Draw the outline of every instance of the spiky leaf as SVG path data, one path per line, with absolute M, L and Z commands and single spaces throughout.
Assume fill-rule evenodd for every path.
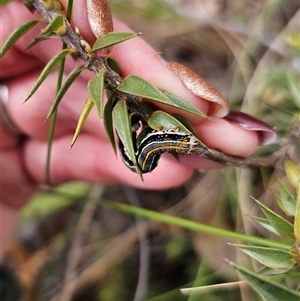
M 105 73 L 106 73 L 105 69 L 102 69 L 97 75 L 97 76 L 92 79 L 88 82 L 88 89 L 94 103 L 97 108 L 99 115 L 102 119 L 103 116 L 103 108 L 104 106 L 103 101 L 103 97 Z
M 65 94 L 76 79 L 85 68 L 84 66 L 80 66 L 76 68 L 69 74 L 69 75 L 62 86 L 61 87 L 57 94 L 54 102 L 47 116 L 47 119 L 49 119 L 56 110 L 60 102 Z
M 272 233 L 275 233 L 273 234 L 279 235 L 279 234 L 276 230 L 270 223 L 267 219 L 259 217 L 254 216 L 250 216 L 250 218 L 254 220 L 264 228 Z
M 280 235 L 284 237 L 293 237 L 293 225 L 285 219 L 270 209 L 260 202 L 258 200 L 254 199 L 255 201 L 263 212 L 272 226 L 273 226 L 276 231 Z
M 43 41 L 47 40 L 51 38 L 56 39 L 58 39 L 58 36 L 56 34 L 52 33 L 48 33 L 46 34 L 42 34 L 32 40 L 26 45 L 25 49 L 27 50 L 31 48 L 37 44 Z
M 0 58 L 2 58 L 9 49 L 22 37 L 32 28 L 37 24 L 37 23 L 42 21 L 42 19 L 34 19 L 26 22 L 21 25 L 14 31 L 12 33 L 8 38 L 0 50 Z
M 288 215 L 293 216 L 295 215 L 296 207 L 296 202 L 295 197 L 289 190 L 283 182 L 279 179 L 278 180 L 280 188 L 280 196 L 277 196 L 276 199 L 278 204 L 283 211 Z
M 135 150 L 133 143 L 132 132 L 130 117 L 129 118 L 127 105 L 125 99 L 121 99 L 123 100 L 119 100 L 113 109 L 112 113 L 113 121 L 114 124 L 119 137 L 127 151 L 129 157 L 133 163 L 137 166 L 138 166 L 136 161 Z M 142 177 L 141 171 L 138 170 L 138 174 Z
M 25 100 L 26 101 L 33 95 L 47 77 L 54 69 L 60 62 L 62 62 L 65 57 L 69 54 L 75 53 L 76 51 L 72 49 L 65 49 L 61 51 L 55 56 L 50 60 L 41 73 L 34 86 L 27 96 Z
M 229 263 L 246 279 L 246 281 L 250 284 L 252 288 L 265 298 L 265 300 L 272 301 L 281 301 L 285 300 L 292 301 L 300 301 L 300 294 L 294 290 L 291 289 L 285 286 L 280 283 L 278 283 L 251 271 L 232 262 Z
M 208 116 L 202 112 L 198 109 L 192 105 L 184 99 L 179 96 L 168 91 L 163 91 L 164 94 L 173 102 L 173 106 L 178 108 L 181 110 L 191 113 L 200 117 L 206 118 Z
M 287 158 L 284 162 L 285 167 L 285 171 L 290 183 L 294 186 L 293 187 L 297 188 L 299 184 L 300 180 L 300 174 L 299 167 L 297 167 L 295 163 L 288 159 Z
M 104 125 L 106 133 L 112 146 L 115 153 L 116 153 L 116 146 L 114 134 L 113 123 L 112 116 L 112 112 L 114 105 L 114 100 L 115 102 L 114 96 L 111 95 L 104 108 Z
M 241 250 L 257 261 L 264 265 L 273 269 L 279 269 L 290 270 L 295 267 L 296 261 L 296 256 L 292 253 L 284 250 L 272 248 L 263 247 L 259 246 L 251 246 L 247 245 L 233 244 L 233 245 Z
M 153 101 L 165 104 L 172 105 L 173 103 L 171 100 L 158 89 L 154 86 L 144 79 L 140 77 L 133 75 L 129 75 L 131 76 L 126 77 L 120 84 L 117 89 L 120 91 L 141 97 L 141 98 L 145 98 L 153 100 Z
M 138 33 L 127 32 L 121 33 L 123 32 L 111 32 L 104 35 L 101 35 L 96 41 L 92 48 L 91 52 L 94 52 L 111 46 L 125 41 L 133 38 L 139 35 L 138 34 Z
M 73 147 L 74 144 L 79 136 L 80 133 L 91 111 L 94 106 L 94 103 L 91 97 L 89 97 L 86 102 L 79 118 L 78 121 L 76 129 L 71 143 L 71 147 Z

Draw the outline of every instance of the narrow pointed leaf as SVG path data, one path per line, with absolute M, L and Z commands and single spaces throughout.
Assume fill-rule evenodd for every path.
M 247 281 L 252 288 L 265 298 L 265 300 L 272 301 L 281 301 L 285 300 L 292 301 L 299 301 L 300 297 L 300 294 L 293 290 L 281 284 L 259 275 L 232 262 L 230 263 Z
M 111 46 L 125 41 L 133 38 L 139 35 L 138 34 L 138 33 L 127 32 L 121 33 L 123 32 L 110 32 L 110 33 L 103 35 L 102 35 L 98 38 L 93 46 L 91 53 Z
M 105 60 L 108 66 L 114 71 L 118 74 L 121 75 L 122 72 L 121 67 L 118 61 L 111 57 L 107 57 Z
M 134 145 L 133 144 L 132 131 L 130 119 L 128 112 L 127 104 L 125 99 L 123 99 L 118 101 L 118 102 L 113 109 L 112 113 L 113 121 L 114 124 L 119 137 L 127 151 L 129 157 L 133 163 L 137 166 L 139 166 L 137 164 Z M 140 178 L 141 176 L 141 172 L 139 172 Z
M 290 270 L 295 267 L 296 261 L 296 256 L 290 252 L 284 250 L 257 246 L 242 245 L 238 244 L 232 244 L 241 250 L 257 261 L 264 265 L 273 269 L 279 269 Z
M 286 237 L 293 237 L 293 225 L 285 219 L 273 211 L 271 210 L 260 202 L 258 200 L 254 199 L 267 218 L 270 223 L 281 236 Z
M 79 118 L 75 132 L 71 143 L 71 146 L 72 148 L 77 139 L 88 117 L 91 111 L 94 106 L 94 103 L 91 97 L 89 97 L 86 102 Z
M 56 16 L 42 31 L 43 34 L 50 33 L 55 33 L 59 35 L 64 35 L 66 32 L 67 28 L 63 16 L 59 14 L 59 15 Z
M 61 51 L 58 54 L 50 60 L 41 73 L 34 86 L 26 98 L 25 101 L 27 101 L 36 91 L 47 77 L 54 69 L 67 55 L 75 52 L 75 50 L 69 49 L 65 49 Z
M 288 189 L 280 179 L 278 179 L 278 180 L 280 187 L 280 196 L 277 196 L 276 199 L 278 204 L 283 211 L 288 215 L 293 216 L 295 215 L 296 207 L 296 202 L 295 197 Z
M 144 79 L 140 77 L 133 75 L 126 77 L 120 84 L 117 89 L 120 91 L 134 95 L 144 98 L 145 98 L 161 103 L 171 105 L 173 104 L 171 100 L 158 89 L 154 86 Z
M 103 101 L 103 97 L 105 73 L 105 69 L 102 69 L 99 74 L 88 82 L 88 89 L 96 107 L 97 107 L 98 112 L 100 117 L 103 118 L 103 108 L 104 106 Z
M 26 45 L 25 50 L 27 50 L 31 48 L 39 43 L 48 39 L 53 38 L 58 39 L 58 36 L 56 34 L 52 33 L 48 33 L 46 34 L 42 34 L 35 38 Z
M 111 96 L 107 102 L 104 108 L 104 125 L 106 133 L 112 146 L 115 153 L 116 153 L 116 146 L 114 132 L 113 126 L 112 113 L 114 101 L 115 101 L 114 96 Z
M 76 79 L 85 68 L 84 66 L 80 66 L 76 68 L 69 74 L 69 75 L 62 86 L 61 87 L 57 94 L 54 102 L 47 116 L 47 119 L 49 119 L 56 110 L 60 102 L 65 94 Z
M 254 220 L 264 228 L 272 233 L 273 233 L 277 235 L 279 235 L 279 234 L 276 230 L 270 223 L 267 219 L 253 216 L 250 216 L 250 218 Z
M 151 116 L 148 120 L 148 125 L 152 128 L 156 130 L 172 130 L 182 132 L 189 134 L 191 134 L 191 131 L 186 127 L 177 119 L 171 115 L 163 111 L 157 110 Z M 205 146 L 199 139 L 198 141 L 200 146 L 205 147 Z
M 22 37 L 32 28 L 37 24 L 37 23 L 42 21 L 42 19 L 34 19 L 29 21 L 28 21 L 19 26 L 16 30 L 12 32 L 12 33 L 5 42 L 3 46 L 1 47 L 0 52 L 0 58 L 2 58 L 9 49 Z
M 287 158 L 284 162 L 285 167 L 285 171 L 291 185 L 293 185 L 293 187 L 297 188 L 299 184 L 300 180 L 300 172 L 299 167 L 297 167 L 295 163 L 288 159 Z
M 173 106 L 184 111 L 191 113 L 200 117 L 206 118 L 208 116 L 202 112 L 198 109 L 192 105 L 187 101 L 179 96 L 176 95 L 168 91 L 163 91 L 164 94 L 173 102 Z

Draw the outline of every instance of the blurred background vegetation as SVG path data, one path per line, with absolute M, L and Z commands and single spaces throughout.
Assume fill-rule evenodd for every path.
M 222 170 L 198 171 L 184 186 L 164 191 L 144 191 L 121 185 L 91 186 L 85 183 L 69 183 L 50 191 L 41 191 L 24 210 L 21 223 L 16 234 L 16 243 L 11 249 L 10 260 L 20 271 L 22 281 L 26 288 L 26 300 L 72 300 L 76 301 L 87 300 L 123 301 L 134 300 L 164 301 L 201 300 L 219 301 L 240 300 L 246 301 L 263 300 L 248 286 L 230 286 L 230 282 L 240 280 L 239 275 L 223 258 L 232 260 L 252 270 L 258 270 L 260 265 L 229 244 L 233 240 L 219 236 L 190 231 L 177 226 L 146 220 L 141 217 L 129 215 L 103 206 L 96 201 L 99 197 L 174 215 L 216 227 L 274 239 L 274 236 L 252 221 L 249 215 L 262 216 L 251 196 L 259 200 L 274 211 L 280 211 L 273 195 L 279 193 L 278 178 L 293 191 L 286 178 L 282 161 L 273 167 L 242 170 L 230 166 Z M 249 1 L 231 0 L 218 1 L 180 0 L 110 0 L 113 16 L 125 22 L 135 31 L 143 33 L 143 38 L 158 51 L 165 60 L 179 62 L 193 70 L 208 81 L 228 99 L 231 108 L 241 110 L 266 122 L 275 128 L 278 134 L 278 140 L 286 135 L 299 116 L 299 102 L 300 40 L 299 31 L 300 5 L 298 0 Z M 212 290 L 197 296 L 184 296 L 179 289 L 183 287 L 200 286 L 228 282 L 228 287 L 218 290 Z M 275 149 L 275 145 L 260 147 L 258 155 L 270 153 Z

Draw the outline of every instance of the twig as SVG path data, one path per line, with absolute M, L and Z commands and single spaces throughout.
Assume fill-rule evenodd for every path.
M 269 155 L 263 157 L 253 158 L 255 157 L 244 158 L 228 155 L 222 152 L 217 150 L 198 148 L 195 152 L 200 156 L 222 164 L 227 165 L 233 165 L 237 167 L 245 168 L 258 167 L 263 167 L 272 166 L 282 158 L 289 156 L 289 157 L 293 157 L 292 153 L 295 145 L 299 139 L 300 135 L 300 123 L 296 123 L 291 130 L 287 136 L 283 138 L 279 144 L 278 149 Z
M 74 32 L 66 18 L 65 21 L 67 28 L 66 34 L 61 36 L 62 41 L 70 48 L 77 50 L 78 57 L 84 62 L 84 66 L 91 71 L 97 74 L 103 69 L 106 69 L 105 83 L 107 88 L 112 91 L 117 98 L 120 99 L 126 98 L 128 107 L 131 111 L 136 113 L 141 119 L 141 120 L 146 122 L 154 111 L 152 107 L 144 102 L 140 102 L 138 97 L 133 95 L 122 92 L 117 89 L 118 83 L 122 82 L 123 78 L 113 71 L 102 58 L 96 55 L 92 57 L 89 57 L 82 43 L 85 40 L 79 35 Z M 283 138 L 277 150 L 268 156 L 257 158 L 244 158 L 228 155 L 218 150 L 210 149 L 204 149 L 200 147 L 195 150 L 196 153 L 205 158 L 226 165 L 233 165 L 239 167 L 262 167 L 274 165 L 279 159 L 287 156 L 291 156 L 291 151 L 297 139 L 299 139 L 299 123 L 296 123 L 291 131 L 286 138 Z M 32 4 L 41 15 L 46 23 L 50 23 L 59 13 L 54 9 L 47 10 L 40 0 L 33 0 Z

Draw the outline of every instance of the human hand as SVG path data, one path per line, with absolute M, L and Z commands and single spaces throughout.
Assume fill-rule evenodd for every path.
M 37 186 L 45 181 L 45 166 L 48 143 L 49 122 L 45 123 L 45 118 L 54 100 L 57 77 L 57 72 L 52 73 L 32 97 L 22 107 L 21 105 L 35 82 L 44 65 L 61 49 L 61 42 L 52 40 L 43 42 L 27 51 L 22 51 L 30 40 L 39 34 L 40 27 L 32 30 L 13 47 L 1 60 L 1 68 L 0 73 L 1 81 L 8 89 L 6 112 L 25 138 L 20 139 L 1 128 L 1 138 L 2 176 L 1 180 L 3 221 L 12 224 L 16 219 L 17 208 L 23 205 L 30 197 Z M 143 188 L 164 189 L 182 184 L 191 176 L 195 168 L 208 169 L 221 167 L 220 165 L 197 156 L 180 156 L 178 161 L 168 154 L 160 160 L 159 165 L 153 172 L 144 175 L 144 182 L 140 181 L 137 175 L 126 168 L 119 157 L 114 154 L 103 129 L 103 124 L 95 110 L 90 115 L 78 140 L 70 152 L 68 151 L 79 115 L 88 96 L 87 81 L 94 75 L 87 71 L 82 73 L 68 92 L 59 106 L 55 137 L 52 148 L 51 167 L 51 181 L 56 184 L 72 180 L 107 183 L 118 182 Z M 159 88 L 170 91 L 186 99 L 205 113 L 209 107 L 209 102 L 193 95 L 167 67 L 166 63 L 159 57 L 157 53 L 139 37 L 115 46 L 110 54 L 120 62 L 124 76 L 134 74 L 144 78 Z M 243 120 L 247 129 L 227 120 L 218 118 L 202 119 L 194 117 L 189 119 L 202 141 L 209 147 L 220 150 L 228 154 L 245 157 L 251 155 L 261 141 L 261 135 L 247 124 L 247 119 Z M 20 24 L 32 17 L 20 2 L 14 2 L 2 8 L 2 38 L 4 42 L 8 35 Z M 72 25 L 77 27 L 84 38 L 91 43 L 95 40 L 88 24 L 84 0 L 77 0 L 72 15 Z M 114 31 L 130 31 L 122 22 L 114 21 Z M 70 72 L 76 64 L 70 58 L 66 62 L 66 74 Z M 66 8 L 67 1 L 61 1 Z

